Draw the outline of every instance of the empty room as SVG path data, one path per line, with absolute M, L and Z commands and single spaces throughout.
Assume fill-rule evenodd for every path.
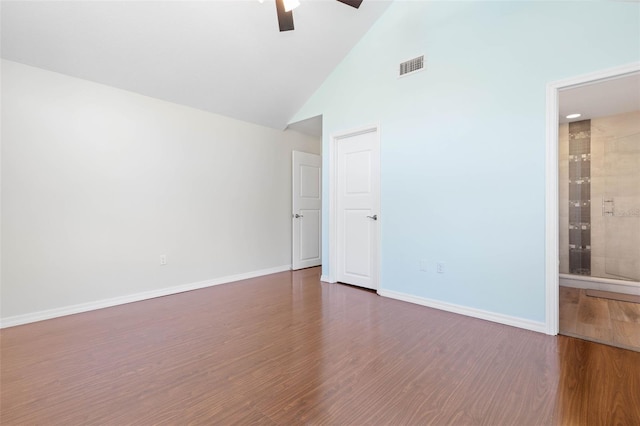
M 0 425 L 254 424 L 409 425 L 640 425 L 640 42 L 640 4 L 636 1 L 225 0 L 199 1 L 1 1 Z

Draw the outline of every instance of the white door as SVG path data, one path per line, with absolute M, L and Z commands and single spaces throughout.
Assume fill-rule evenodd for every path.
M 294 270 L 321 265 L 321 156 L 302 152 L 293 151 L 293 167 L 292 222 L 292 233 L 293 237 L 292 246 L 292 266 Z
M 348 136 L 336 140 L 337 162 L 336 200 L 337 204 L 337 281 L 377 290 L 378 282 L 377 273 L 378 269 L 379 191 L 379 145 L 377 128 L 372 131 Z

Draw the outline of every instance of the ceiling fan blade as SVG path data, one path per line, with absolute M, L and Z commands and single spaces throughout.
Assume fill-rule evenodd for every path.
M 276 4 L 277 14 L 280 32 L 294 30 L 293 15 L 292 11 L 286 12 L 285 9 L 283 0 L 275 0 Z
M 358 9 L 363 1 L 364 0 L 336 0 L 342 3 L 353 7 L 357 9 L 357 7 Z

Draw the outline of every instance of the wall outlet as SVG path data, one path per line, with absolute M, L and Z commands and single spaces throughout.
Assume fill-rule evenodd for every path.
M 436 272 L 440 274 L 443 274 L 445 271 L 445 263 L 443 262 L 437 262 L 436 265 Z
M 167 256 L 165 255 L 161 255 L 160 258 L 160 265 L 163 266 L 167 264 Z
M 428 264 L 429 262 L 425 260 L 421 260 L 419 263 L 419 270 L 424 272 L 428 271 Z

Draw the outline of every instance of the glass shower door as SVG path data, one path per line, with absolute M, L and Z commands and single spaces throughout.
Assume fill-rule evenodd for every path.
M 605 233 L 605 270 L 606 274 L 614 275 L 626 280 L 640 281 L 640 133 L 612 139 L 605 144 L 604 156 L 606 175 L 604 183 L 605 189 L 602 205 Z

